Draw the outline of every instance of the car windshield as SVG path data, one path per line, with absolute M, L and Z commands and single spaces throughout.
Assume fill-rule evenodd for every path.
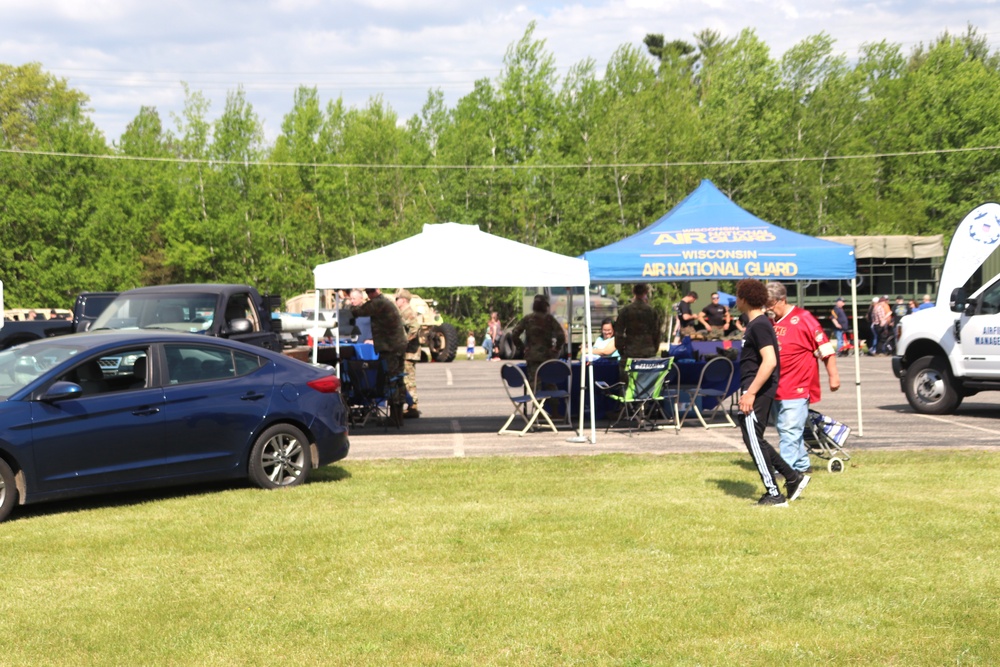
M 69 344 L 52 344 L 37 343 L 30 345 L 24 345 L 0 351 L 0 399 L 5 400 L 38 378 L 44 373 L 61 362 L 80 353 L 82 348 Z
M 105 329 L 154 328 L 190 332 L 203 332 L 211 327 L 214 317 L 217 300 L 216 294 L 173 294 L 167 295 L 145 294 L 136 295 L 121 295 L 110 304 L 92 326 L 92 330 Z

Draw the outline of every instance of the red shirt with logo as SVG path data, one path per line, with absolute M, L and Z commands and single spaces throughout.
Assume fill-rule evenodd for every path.
M 818 360 L 834 355 L 836 351 L 818 321 L 807 311 L 798 307 L 792 307 L 785 315 L 773 324 L 779 345 L 780 375 L 776 396 L 776 400 L 786 400 L 807 398 L 811 404 L 818 402 L 821 397 Z

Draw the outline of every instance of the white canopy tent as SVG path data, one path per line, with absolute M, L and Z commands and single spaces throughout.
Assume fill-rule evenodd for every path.
M 422 233 L 380 248 L 315 267 L 314 276 L 318 311 L 319 290 L 348 288 L 359 286 L 456 287 L 466 286 L 511 287 L 545 286 L 582 288 L 585 295 L 590 284 L 589 264 L 586 260 L 565 256 L 483 232 L 475 225 L 444 223 L 424 225 Z M 592 348 L 590 300 L 584 298 L 585 312 L 586 350 Z M 596 442 L 593 397 L 591 392 L 591 442 Z M 580 431 L 582 435 L 583 421 L 581 408 Z M 581 398 L 585 379 L 581 378 Z

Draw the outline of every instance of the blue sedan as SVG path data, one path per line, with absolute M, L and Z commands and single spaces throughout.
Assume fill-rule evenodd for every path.
M 340 381 L 328 367 L 316 367 L 267 350 L 225 340 L 165 332 L 104 331 L 45 339 L 0 351 L 0 520 L 5 519 L 16 505 L 94 493 L 242 477 L 263 488 L 290 487 L 304 482 L 312 468 L 345 458 L 349 450 L 347 412 L 340 393 Z

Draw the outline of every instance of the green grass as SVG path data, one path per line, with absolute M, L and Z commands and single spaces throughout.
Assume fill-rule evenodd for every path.
M 1000 539 L 1000 455 L 991 452 L 863 453 L 843 475 L 818 472 L 801 499 L 788 508 L 759 509 L 752 504 L 763 490 L 746 455 L 698 455 L 467 459 L 344 463 L 315 472 L 314 483 L 279 493 L 217 486 L 21 509 L 0 531 L 3 572 L 0 596 L 0 665 L 204 665 L 781 665 L 786 664 L 931 665 L 1000 664 Z

